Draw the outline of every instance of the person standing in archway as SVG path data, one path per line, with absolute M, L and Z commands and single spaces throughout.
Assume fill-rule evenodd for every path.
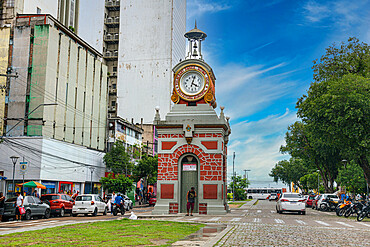
M 195 189 L 194 187 L 191 187 L 191 190 L 187 192 L 187 198 L 186 196 L 187 202 L 187 212 L 186 216 L 189 216 L 189 211 L 191 207 L 191 211 L 190 216 L 193 216 L 193 212 L 194 208 L 196 194 Z

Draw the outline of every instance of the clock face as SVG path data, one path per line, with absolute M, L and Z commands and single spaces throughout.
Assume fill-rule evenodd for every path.
M 185 94 L 190 95 L 195 95 L 199 93 L 203 89 L 204 85 L 204 78 L 200 73 L 193 71 L 191 71 L 186 73 L 181 77 L 180 86 L 181 89 Z

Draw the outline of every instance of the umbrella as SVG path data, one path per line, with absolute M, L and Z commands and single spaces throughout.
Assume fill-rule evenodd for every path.
M 23 185 L 25 187 L 37 188 L 46 189 L 46 186 L 45 186 L 40 183 L 34 181 L 30 181 L 25 183 L 19 184 L 17 185 L 21 186 Z

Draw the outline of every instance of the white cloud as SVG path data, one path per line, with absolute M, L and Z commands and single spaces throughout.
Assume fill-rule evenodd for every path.
M 232 153 L 236 151 L 235 168 L 239 175 L 243 169 L 250 169 L 249 178 L 252 180 L 267 180 L 271 179 L 268 174 L 272 168 L 278 161 L 288 157 L 286 155 L 282 155 L 279 151 L 280 146 L 284 144 L 284 137 L 288 126 L 297 120 L 295 112 L 290 112 L 287 108 L 285 114 L 272 115 L 260 120 L 251 122 L 247 121 L 242 122 L 232 125 L 232 134 L 228 149 L 229 155 L 228 164 L 229 174 L 232 173 Z
M 206 13 L 214 13 L 226 10 L 231 8 L 231 5 L 224 1 L 216 1 L 196 0 L 191 0 L 187 2 L 188 11 L 187 12 L 187 19 L 192 19 L 195 17 L 199 17 L 205 14 Z

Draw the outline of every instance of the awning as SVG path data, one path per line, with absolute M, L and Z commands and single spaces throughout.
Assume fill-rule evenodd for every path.
M 0 176 L 0 180 L 6 180 L 7 178 L 8 177 Z

